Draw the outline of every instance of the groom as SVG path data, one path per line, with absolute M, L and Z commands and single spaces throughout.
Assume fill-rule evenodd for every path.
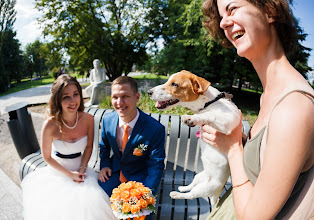
M 98 175 L 99 184 L 110 197 L 113 189 L 119 186 L 121 182 L 132 181 L 142 182 L 146 186 L 152 189 L 154 195 L 161 180 L 164 167 L 165 152 L 164 148 L 165 136 L 165 128 L 157 121 L 137 108 L 136 105 L 139 100 L 140 96 L 138 89 L 136 80 L 127 76 L 121 76 L 114 80 L 111 87 L 111 93 L 112 103 L 115 111 L 104 115 L 102 129 L 101 140 L 99 144 L 100 150 L 100 171 Z M 113 155 L 109 154 L 112 149 Z

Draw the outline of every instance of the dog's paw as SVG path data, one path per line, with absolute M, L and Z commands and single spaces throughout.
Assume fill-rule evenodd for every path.
M 176 191 L 171 191 L 173 192 L 169 192 L 171 193 L 169 194 L 172 199 L 179 199 L 180 197 L 180 195 L 179 197 L 180 193 Z
M 175 191 L 171 191 L 173 192 L 169 192 L 171 193 L 169 194 L 172 199 L 193 199 L 196 197 L 190 192 L 186 193 L 182 193 Z
M 189 187 L 187 186 L 179 186 L 178 189 L 180 192 L 185 192 L 190 191 Z
M 193 121 L 192 120 L 191 116 L 189 115 L 182 115 L 181 117 L 181 121 L 185 124 L 190 127 L 194 127 L 195 125 Z

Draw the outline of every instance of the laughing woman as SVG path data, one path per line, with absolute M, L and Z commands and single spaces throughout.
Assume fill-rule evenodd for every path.
M 93 118 L 90 114 L 83 112 L 84 106 L 81 87 L 75 78 L 68 75 L 60 75 L 53 84 L 51 90 L 51 97 L 48 105 L 49 109 L 49 115 L 42 126 L 41 151 L 44 159 L 49 166 L 37 170 L 27 175 L 22 182 L 23 195 L 24 215 L 24 220 L 68 220 L 72 219 L 79 220 L 84 220 L 88 219 L 92 220 L 115 219 L 111 210 L 108 196 L 99 186 L 97 180 L 97 174 L 92 170 L 87 168 L 87 164 L 91 155 L 93 143 L 94 127 Z
M 220 40 L 226 46 L 234 46 L 239 56 L 247 58 L 253 65 L 263 86 L 263 93 L 258 117 L 251 129 L 244 147 L 241 139 L 242 135 L 240 124 L 228 137 L 207 126 L 202 126 L 202 136 L 203 140 L 215 146 L 227 156 L 230 165 L 233 188 L 220 201 L 210 215 L 209 219 L 310 219 L 314 214 L 314 186 L 313 182 L 314 174 L 314 91 L 303 77 L 289 62 L 286 55 L 290 53 L 297 42 L 296 25 L 286 0 L 206 0 L 203 4 L 203 12 L 205 16 L 204 24 L 215 38 Z

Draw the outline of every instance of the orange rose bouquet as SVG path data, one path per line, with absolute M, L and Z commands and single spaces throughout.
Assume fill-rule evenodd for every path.
M 150 188 L 144 186 L 141 182 L 129 181 L 121 184 L 117 188 L 113 189 L 111 197 L 110 196 L 111 207 L 115 216 L 120 219 L 125 219 L 148 215 L 155 211 L 155 199 Z

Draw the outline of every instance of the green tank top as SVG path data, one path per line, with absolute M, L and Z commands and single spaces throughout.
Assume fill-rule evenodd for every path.
M 252 138 L 249 137 L 244 147 L 244 151 L 243 162 L 244 168 L 247 175 L 252 184 L 255 185 L 257 179 L 261 168 L 260 153 L 262 141 L 265 132 L 267 127 L 267 124 Z M 312 168 L 305 172 L 300 174 L 298 178 L 294 188 L 290 196 L 285 204 L 281 210 L 278 214 L 275 219 L 282 219 L 286 214 L 293 206 L 302 190 L 303 186 L 304 186 Z M 298 90 L 292 90 L 282 96 L 280 100 L 276 103 L 278 104 L 289 94 L 293 92 L 300 92 L 304 94 L 309 97 L 314 104 L 312 95 L 306 92 Z

